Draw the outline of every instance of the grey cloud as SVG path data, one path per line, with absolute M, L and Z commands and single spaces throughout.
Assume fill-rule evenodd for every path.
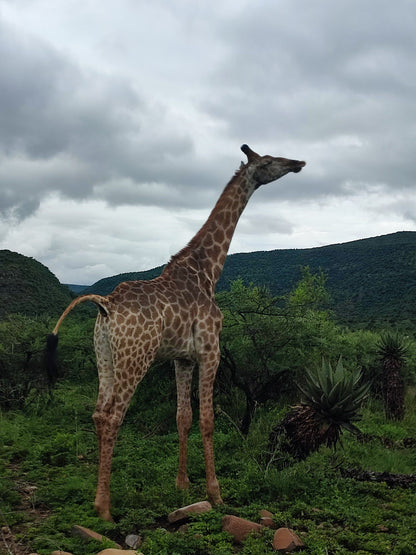
M 309 152 L 314 158 L 305 169 L 313 183 L 313 194 L 345 194 L 345 181 L 386 183 L 392 188 L 413 187 L 415 183 L 412 155 L 416 137 L 414 93 L 416 88 L 415 33 L 416 10 L 414 3 L 404 0 L 393 4 L 384 0 L 378 3 L 344 0 L 330 5 L 322 0 L 317 2 L 267 2 L 267 18 L 261 10 L 240 11 L 240 17 L 223 25 L 221 32 L 231 38 L 228 57 L 210 78 L 216 91 L 201 101 L 201 109 L 226 124 L 230 137 L 240 137 L 249 131 L 253 141 L 269 145 L 297 145 L 299 151 L 305 146 L 305 154 L 293 152 L 294 157 L 307 157 Z M 342 145 L 342 139 L 349 136 L 357 138 L 361 146 Z M 325 169 L 325 176 L 314 170 L 319 167 Z M 305 196 L 312 189 L 304 189 Z
M 239 224 L 239 233 L 246 234 L 251 236 L 261 234 L 261 235 L 272 234 L 289 234 L 293 232 L 294 228 L 293 224 L 287 218 L 283 217 L 280 213 L 273 216 L 262 214 L 260 217 L 258 213 L 253 214 L 246 213 Z M 260 220 L 261 225 L 258 224 Z
M 138 86 L 114 73 L 104 74 L 78 66 L 62 51 L 0 23 L 0 212 L 25 217 L 34 211 L 43 197 L 53 190 L 70 198 L 104 199 L 111 205 L 140 204 L 170 207 L 211 206 L 243 157 L 237 148 L 246 141 L 258 152 L 304 159 L 309 163 L 301 174 L 288 176 L 267 188 L 268 198 L 294 200 L 352 194 L 355 190 L 380 184 L 395 190 L 414 187 L 413 153 L 416 136 L 414 93 L 416 78 L 414 25 L 416 12 L 413 0 L 379 1 L 340 0 L 336 3 L 283 0 L 266 0 L 261 7 L 242 2 L 222 10 L 221 17 L 206 10 L 200 18 L 183 5 L 173 12 L 178 30 L 193 26 L 194 38 L 199 32 L 211 40 L 219 63 L 211 65 L 193 92 L 194 108 L 202 110 L 202 117 L 218 124 L 221 144 L 228 147 L 213 159 L 203 158 L 195 147 L 199 138 L 169 105 L 149 100 Z M 198 37 L 197 50 L 189 56 L 210 55 L 199 49 L 203 41 Z M 181 38 L 180 48 L 188 44 Z M 174 59 L 179 68 L 182 60 Z
M 114 75 L 109 76 L 82 70 L 61 53 L 33 38 L 20 36 L 0 21 L 0 80 L 2 84 L 0 95 L 0 158 L 4 164 L 0 172 L 0 212 L 6 213 L 13 208 L 15 215 L 26 216 L 35 208 L 44 194 L 50 191 L 57 191 L 72 198 L 94 197 L 94 188 L 109 181 L 132 179 L 137 183 L 139 196 L 128 202 L 140 202 L 140 184 L 152 180 L 163 183 L 169 180 L 175 184 L 191 185 L 195 177 L 192 167 L 193 145 L 187 133 L 164 107 L 146 102 L 129 82 Z M 111 195 L 112 203 L 118 200 Z

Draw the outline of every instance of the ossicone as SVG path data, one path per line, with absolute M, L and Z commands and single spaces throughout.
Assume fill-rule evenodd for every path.
M 260 156 L 250 148 L 247 144 L 243 144 L 241 147 L 242 152 L 247 155 L 248 161 L 249 162 L 251 162 L 256 160 L 260 158 Z

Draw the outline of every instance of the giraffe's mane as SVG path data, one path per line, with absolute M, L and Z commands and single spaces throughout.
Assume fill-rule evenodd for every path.
M 248 164 L 241 163 L 241 166 L 237 169 L 232 177 L 225 187 L 223 191 L 205 223 L 203 225 L 200 229 L 187 244 L 179 251 L 176 254 L 172 255 L 169 261 L 165 267 L 165 271 L 169 269 L 173 265 L 178 262 L 194 248 L 195 244 L 199 241 L 200 237 L 204 234 L 205 227 L 211 216 L 215 211 L 221 208 L 225 201 L 224 194 L 229 187 L 229 186 L 233 184 L 236 179 L 239 179 L 246 168 Z

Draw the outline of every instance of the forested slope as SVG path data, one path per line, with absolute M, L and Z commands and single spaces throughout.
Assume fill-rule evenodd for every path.
M 323 271 L 327 276 L 327 289 L 331 296 L 331 307 L 338 319 L 344 323 L 374 325 L 396 324 L 406 328 L 416 324 L 416 232 L 407 231 L 345 243 L 307 249 L 286 249 L 235 254 L 227 257 L 224 270 L 218 284 L 217 291 L 228 289 L 231 282 L 241 277 L 245 284 L 265 285 L 276 295 L 287 294 L 300 279 L 302 267 L 309 266 L 312 272 Z M 9 313 L 21 313 L 31 316 L 46 313 L 58 315 L 71 300 L 71 293 L 45 266 L 33 259 L 4 249 L 0 254 L 0 318 Z M 82 292 L 94 292 L 104 295 L 109 293 L 122 281 L 152 279 L 161 273 L 163 265 L 150 270 L 126 273 L 102 279 Z
M 332 298 L 332 308 L 340 320 L 346 323 L 397 323 L 403 326 L 413 325 L 416 321 L 416 233 L 407 231 L 339 244 L 307 249 L 287 249 L 236 254 L 228 256 L 217 290 L 223 290 L 229 287 L 230 282 L 240 277 L 248 284 L 265 285 L 276 295 L 286 294 L 301 277 L 301 268 L 308 265 L 312 271 L 324 271 L 328 277 L 327 288 Z M 101 280 L 84 291 L 106 294 L 112 291 L 117 284 L 125 280 L 151 279 L 160 274 L 163 266 L 148 271 L 126 273 Z
M 59 315 L 69 303 L 73 297 L 70 291 L 66 286 L 61 284 L 54 274 L 46 267 L 36 260 L 8 250 L 0 250 L 0 318 L 4 318 L 8 313 L 18 313 L 30 316 L 35 316 L 43 314 Z

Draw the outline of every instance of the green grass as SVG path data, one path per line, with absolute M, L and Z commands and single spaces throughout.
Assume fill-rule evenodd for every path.
M 262 534 L 248 538 L 242 546 L 235 546 L 228 535 L 221 530 L 221 520 L 226 513 L 258 521 L 261 508 L 273 512 L 276 527 L 286 526 L 295 530 L 306 546 L 300 553 L 317 554 L 387 553 L 409 555 L 416 554 L 416 485 L 408 489 L 390 488 L 383 483 L 361 482 L 341 477 L 339 469 L 344 467 L 412 474 L 416 466 L 416 450 L 402 447 L 399 441 L 407 437 L 416 437 L 415 395 L 408 397 L 406 416 L 402 422 L 387 422 L 379 405 L 374 401 L 365 409 L 360 427 L 367 435 L 387 437 L 395 442 L 388 447 L 376 438 L 359 444 L 353 436 L 345 434 L 342 447 L 335 454 L 325 447 L 304 461 L 280 471 L 269 463 L 266 455 L 268 434 L 284 410 L 276 407 L 258 411 L 247 439 L 243 439 L 225 415 L 217 415 L 215 438 L 216 465 L 225 505 L 191 521 L 187 531 L 174 533 L 167 523 L 167 514 L 179 507 L 205 498 L 205 483 L 202 444 L 196 422 L 191 432 L 189 444 L 189 473 L 192 484 L 188 493 L 176 491 L 174 483 L 177 467 L 178 442 L 173 420 L 164 424 L 164 434 L 138 424 L 140 402 L 134 405 L 121 430 L 115 451 L 111 487 L 114 523 L 105 523 L 96 516 L 92 508 L 97 474 L 97 445 L 91 416 L 94 406 L 95 386 L 62 384 L 57 388 L 53 401 L 41 398 L 25 412 L 0 413 L 0 526 L 8 525 L 14 532 L 14 541 L 26 545 L 41 555 L 49 555 L 52 550 L 59 549 L 82 555 L 93 554 L 106 547 L 95 542 L 87 543 L 71 534 L 72 525 L 77 524 L 89 527 L 120 543 L 128 533 L 138 533 L 145 539 L 140 549 L 145 554 L 260 554 L 273 553 L 271 545 L 273 530 L 265 529 Z M 155 423 L 159 416 L 155 408 Z

